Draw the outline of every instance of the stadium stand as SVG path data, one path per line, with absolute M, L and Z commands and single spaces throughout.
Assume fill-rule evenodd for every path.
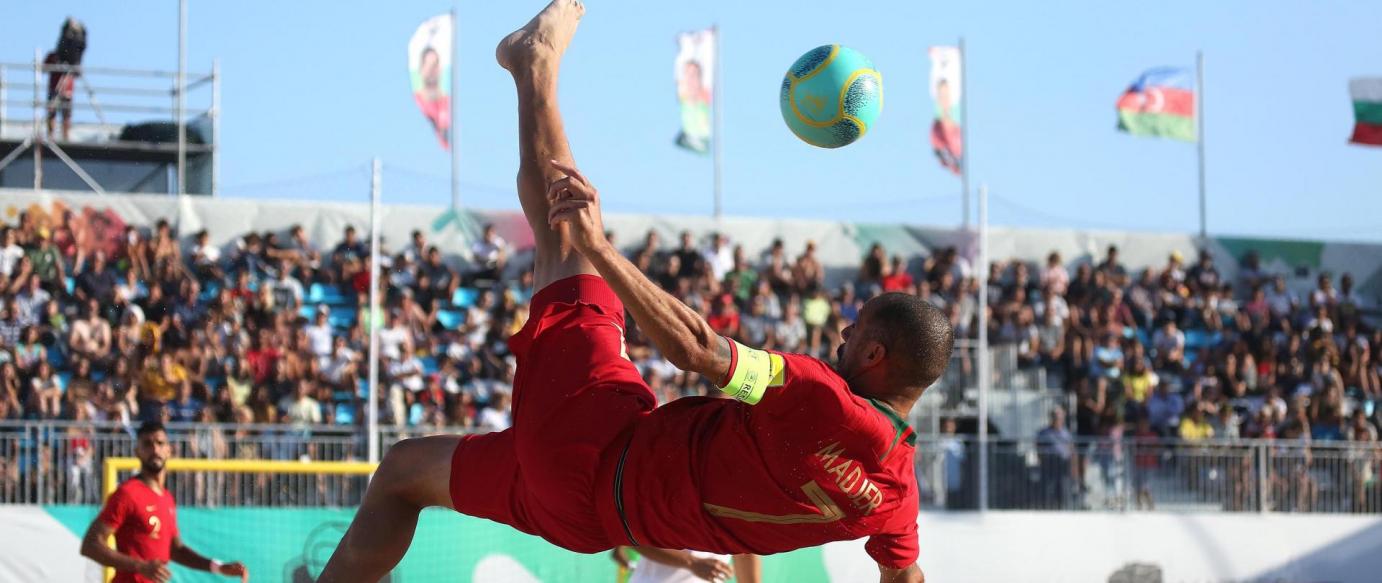
M 36 227 L 22 212 L 4 231 L 0 265 L 0 421 L 82 420 L 250 423 L 294 427 L 357 427 L 366 416 L 364 361 L 370 322 L 381 326 L 381 388 L 378 406 L 383 425 L 401 431 L 481 431 L 505 427 L 513 362 L 504 341 L 524 324 L 531 277 L 515 264 L 497 281 L 431 258 L 429 248 L 390 252 L 383 289 L 385 313 L 366 318 L 368 248 L 351 231 L 327 252 L 274 232 L 240 233 L 224 249 L 206 243 L 208 233 L 179 234 L 164 220 L 145 228 L 130 226 L 115 253 L 80 253 L 69 231 Z M 1375 441 L 1382 332 L 1370 325 L 1350 274 L 1320 277 L 1316 289 L 1300 298 L 1246 252 L 1233 282 L 1224 280 L 1208 252 L 1189 264 L 1176 252 L 1164 264 L 1133 272 L 1120 263 L 1116 247 L 1094 260 L 1067 263 L 1055 253 L 1042 265 L 1015 260 L 992 263 L 988 288 L 980 291 L 973 270 L 953 247 L 928 256 L 890 257 L 882 244 L 872 245 L 853 276 L 827 288 L 824 268 L 812 253 L 775 244 L 766 249 L 747 249 L 709 237 L 706 245 L 661 246 L 654 235 L 628 251 L 630 259 L 661 285 L 706 316 L 719 332 L 746 342 L 830 359 L 864 300 L 884 291 L 921 295 L 945 310 L 963 336 L 975 336 L 977 293 L 989 294 L 990 337 L 1021 371 L 1041 371 L 1046 387 L 1072 396 L 1068 434 L 1078 441 L 1133 434 L 1139 425 L 1157 437 L 1191 441 L 1214 438 Z M 641 339 L 635 325 L 629 332 L 629 353 L 663 401 L 708 392 L 706 380 L 677 371 Z M 15 482 L 22 462 L 13 450 L 0 479 Z

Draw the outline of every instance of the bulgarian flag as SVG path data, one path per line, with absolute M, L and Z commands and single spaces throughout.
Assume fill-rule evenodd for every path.
M 1193 142 L 1197 140 L 1195 117 L 1195 91 L 1192 71 L 1188 69 L 1163 67 L 1146 71 L 1122 94 L 1117 103 L 1118 119 L 1118 129 L 1133 135 L 1160 137 Z
M 1356 78 L 1351 80 L 1349 86 L 1355 114 L 1356 124 L 1350 141 L 1355 144 L 1374 145 L 1382 146 L 1382 77 Z

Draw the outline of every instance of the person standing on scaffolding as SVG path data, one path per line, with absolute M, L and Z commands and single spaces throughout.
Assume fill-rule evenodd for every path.
M 80 66 L 82 57 L 86 48 L 86 30 L 83 24 L 74 18 L 69 17 L 63 24 L 57 46 L 54 50 L 49 52 L 44 59 L 44 67 L 49 73 L 47 104 L 47 135 L 52 138 L 54 130 L 54 121 L 60 109 L 62 114 L 62 140 L 68 141 L 71 127 L 72 102 L 76 78 L 81 74 L 76 68 Z

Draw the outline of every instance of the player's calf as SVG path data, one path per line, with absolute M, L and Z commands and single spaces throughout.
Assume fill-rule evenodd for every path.
M 457 436 L 435 436 L 403 440 L 391 447 L 375 474 L 351 525 L 318 579 L 319 583 L 333 582 L 377 581 L 397 565 L 409 548 L 419 514 L 423 508 L 433 506 L 452 507 L 449 490 L 451 458 L 461 438 Z

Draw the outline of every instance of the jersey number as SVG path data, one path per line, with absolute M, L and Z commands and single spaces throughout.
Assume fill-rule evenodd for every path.
M 712 515 L 725 518 L 730 518 L 752 522 L 776 524 L 815 524 L 828 523 L 840 520 L 844 515 L 838 506 L 813 479 L 799 488 L 816 507 L 818 514 L 798 514 L 774 515 L 752 512 L 706 503 L 705 507 Z
M 158 539 L 161 528 L 161 521 L 159 517 L 150 515 L 148 519 L 148 522 L 152 530 L 151 538 Z

